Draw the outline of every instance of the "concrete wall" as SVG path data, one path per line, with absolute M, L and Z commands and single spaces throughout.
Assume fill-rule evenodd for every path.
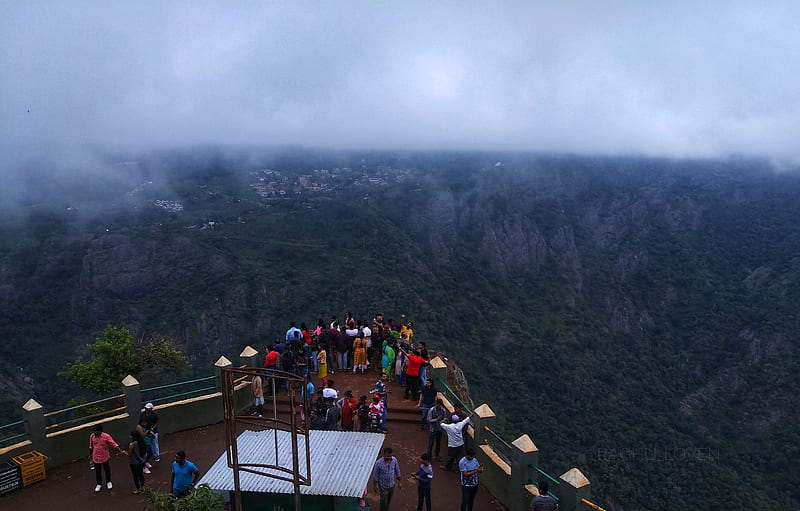
M 28 439 L 0 449 L 0 463 L 30 451 L 39 451 L 48 457 L 46 466 L 53 467 L 88 456 L 88 439 L 93 427 L 97 424 L 102 424 L 105 432 L 109 433 L 116 442 L 124 446 L 128 444 L 130 432 L 136 425 L 144 404 L 141 398 L 140 384 L 135 378 L 128 376 L 122 381 L 126 412 L 48 434 L 43 409 L 35 400 L 30 400 L 22 407 Z M 171 433 L 222 422 L 224 418 L 222 397 L 220 392 L 213 393 L 155 406 L 160 417 L 159 434 Z M 235 388 L 235 405 L 238 410 L 247 410 L 252 403 L 252 395 L 248 382 L 241 382 Z M 226 358 L 222 357 L 215 365 L 218 368 L 232 365 Z
M 485 469 L 480 478 L 482 484 L 501 502 L 512 511 L 527 511 L 530 500 L 538 491 L 530 482 L 542 479 L 541 475 L 532 467 L 538 465 L 538 450 L 532 440 L 524 434 L 511 443 L 510 464 L 503 460 L 491 444 L 498 441 L 487 429 L 494 430 L 497 418 L 488 405 L 482 404 L 475 409 L 475 415 L 469 429 L 467 443 L 475 448 L 478 459 Z M 48 456 L 47 465 L 53 467 L 88 455 L 88 437 L 93 426 L 99 422 L 118 443 L 126 443 L 131 430 L 135 425 L 143 405 L 138 381 L 129 376 L 123 382 L 127 412 L 65 430 L 47 434 L 42 406 L 31 400 L 23 406 L 26 423 L 27 440 L 0 450 L 0 463 L 31 450 L 37 450 Z M 159 433 L 170 433 L 221 422 L 224 418 L 221 392 L 214 393 L 156 406 L 160 419 Z M 558 477 L 559 484 L 550 484 L 550 491 L 558 496 L 561 511 L 585 511 L 589 509 L 580 499 L 590 499 L 590 483 L 576 467 Z M 238 410 L 246 410 L 253 403 L 249 383 L 244 381 L 235 386 L 235 405 Z M 239 357 L 244 366 L 257 367 L 259 354 L 249 346 Z M 446 366 L 438 357 L 430 363 L 431 376 L 446 381 Z M 220 368 L 233 365 L 222 356 L 215 365 L 217 376 Z M 453 405 L 441 393 L 447 408 L 452 410 Z

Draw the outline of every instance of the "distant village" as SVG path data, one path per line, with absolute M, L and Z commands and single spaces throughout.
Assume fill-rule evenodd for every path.
M 256 180 L 249 185 L 259 196 L 269 199 L 278 198 L 309 193 L 320 194 L 331 193 L 344 186 L 384 187 L 393 182 L 403 182 L 415 169 L 396 169 L 380 166 L 370 173 L 366 170 L 366 166 L 362 165 L 360 172 L 348 167 L 328 169 L 315 169 L 308 173 L 292 176 L 275 169 L 261 169 L 251 173 Z
M 359 168 L 341 167 L 315 169 L 299 173 L 295 171 L 283 171 L 271 168 L 265 168 L 249 171 L 249 186 L 261 198 L 269 200 L 278 200 L 313 195 L 321 196 L 335 193 L 346 188 L 351 189 L 355 187 L 380 189 L 396 184 L 410 181 L 418 171 L 416 168 L 395 168 L 384 165 L 369 167 L 363 161 Z M 170 213 L 182 212 L 185 206 L 178 201 L 161 199 L 152 199 L 149 203 Z M 128 195 L 140 192 L 153 182 L 147 182 L 133 190 Z M 503 162 L 497 162 L 492 167 L 496 168 L 504 166 Z

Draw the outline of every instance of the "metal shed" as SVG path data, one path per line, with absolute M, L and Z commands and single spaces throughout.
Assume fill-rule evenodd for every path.
M 375 433 L 329 431 L 311 430 L 309 434 L 311 485 L 301 487 L 301 498 L 303 511 L 348 511 L 360 509 L 358 503 L 370 481 L 372 469 L 382 447 L 384 435 Z M 288 432 L 272 429 L 261 431 L 244 431 L 237 438 L 239 459 L 240 463 L 258 463 L 291 466 L 291 436 Z M 243 509 L 294 510 L 294 488 L 291 482 L 242 471 L 240 477 Z M 197 484 L 207 483 L 211 489 L 223 495 L 228 503 L 234 500 L 233 470 L 228 467 L 226 454 L 224 451 L 214 464 Z M 301 437 L 299 448 L 305 450 L 305 439 Z M 307 476 L 304 465 L 300 470 L 303 476 Z M 278 456 L 276 460 L 276 445 Z

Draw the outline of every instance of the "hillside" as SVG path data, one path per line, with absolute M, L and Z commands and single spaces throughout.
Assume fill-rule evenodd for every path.
M 542 451 L 542 465 L 557 474 L 576 464 L 589 476 L 599 500 L 609 509 L 630 510 L 685 508 L 786 509 L 800 506 L 794 458 L 798 451 L 800 284 L 800 177 L 752 160 L 698 161 L 474 153 L 334 153 L 291 150 L 265 151 L 198 149 L 113 158 L 106 178 L 75 182 L 58 175 L 27 188 L 18 206 L 5 212 L 0 230 L 0 372 L 4 386 L 1 415 L 13 421 L 21 403 L 32 396 L 49 406 L 60 406 L 78 391 L 54 375 L 108 324 L 130 327 L 138 339 L 157 334 L 176 338 L 197 367 L 249 344 L 260 348 L 282 332 L 291 319 L 307 321 L 349 309 L 359 318 L 378 311 L 408 314 L 433 347 L 452 354 L 467 374 L 473 397 L 512 419 L 501 426 L 510 439 L 527 431 Z

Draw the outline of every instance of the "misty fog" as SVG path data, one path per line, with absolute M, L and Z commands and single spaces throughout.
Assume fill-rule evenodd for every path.
M 794 25 L 800 6 L 795 2 L 676 2 L 572 2 L 518 1 L 499 4 L 450 2 L 240 2 L 227 6 L 212 2 L 137 4 L 32 1 L 0 3 L 0 166 L 5 200 L 13 200 L 18 186 L 64 172 L 87 184 L 114 172 L 97 153 L 124 150 L 146 151 L 177 146 L 247 144 L 343 148 L 511 150 L 565 152 L 585 154 L 639 154 L 673 157 L 713 157 L 734 154 L 793 160 L 798 156 L 793 137 L 800 127 L 800 77 L 795 56 L 800 36 Z M 112 179 L 130 179 L 124 172 Z

